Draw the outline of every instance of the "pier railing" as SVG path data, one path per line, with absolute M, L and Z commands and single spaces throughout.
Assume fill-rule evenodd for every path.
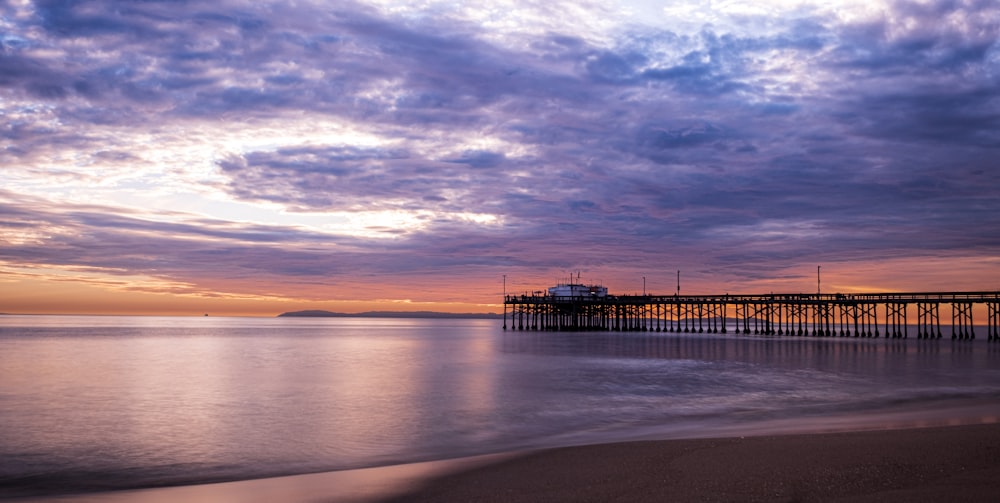
M 969 340 L 976 338 L 973 316 L 973 305 L 985 304 L 987 339 L 1000 342 L 1000 292 L 934 292 L 894 293 L 715 295 L 671 295 L 554 296 L 542 294 L 509 295 L 505 297 L 504 327 L 520 330 L 592 330 L 721 333 L 732 331 L 742 334 L 905 338 L 909 336 L 908 326 L 915 326 L 917 339 L 943 338 L 942 326 L 949 327 L 952 339 Z M 942 316 L 942 306 L 947 306 Z

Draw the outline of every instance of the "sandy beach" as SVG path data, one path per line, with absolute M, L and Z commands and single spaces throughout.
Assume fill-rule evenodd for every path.
M 830 501 L 875 502 L 1000 501 L 1000 424 L 819 434 L 632 442 L 545 450 L 429 481 L 421 489 L 388 501 L 399 502 L 466 501 L 485 502 L 592 501 L 653 502 L 676 501 Z
M 851 502 L 975 502 L 1000 500 L 1000 423 L 866 431 L 699 439 L 637 441 L 572 447 L 435 462 L 215 484 L 80 495 L 30 501 L 135 503 L 196 502 L 308 502 L 312 503 L 381 502 L 608 502 L 844 501 Z

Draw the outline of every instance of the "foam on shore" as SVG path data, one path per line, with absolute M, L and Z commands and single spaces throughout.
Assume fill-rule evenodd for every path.
M 273 502 L 298 503 L 315 502 L 338 503 L 366 503 L 383 500 L 405 494 L 416 489 L 429 480 L 499 462 L 517 455 L 510 453 L 478 456 L 451 460 L 434 461 L 379 467 L 208 484 L 66 495 L 24 499 L 15 501 L 46 503 L 173 503 L 182 501 L 188 503 L 268 503 Z

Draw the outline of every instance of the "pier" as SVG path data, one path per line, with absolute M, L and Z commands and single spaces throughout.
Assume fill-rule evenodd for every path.
M 728 295 L 607 295 L 607 288 L 579 285 L 561 285 L 546 292 L 518 295 L 505 295 L 503 327 L 517 330 L 620 331 L 636 331 L 837 337 L 871 337 L 906 338 L 910 335 L 907 327 L 915 327 L 917 339 L 940 339 L 947 336 L 957 340 L 971 340 L 977 337 L 973 316 L 973 305 L 986 304 L 986 320 L 981 321 L 989 341 L 1000 341 L 1000 292 L 871 293 Z

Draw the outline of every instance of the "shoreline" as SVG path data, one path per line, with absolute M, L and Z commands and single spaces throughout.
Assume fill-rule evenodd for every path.
M 220 483 L 17 499 L 11 501 L 76 503 L 257 502 L 392 503 L 432 501 L 523 502 L 548 501 L 868 501 L 882 503 L 924 501 L 983 501 L 1000 499 L 1000 422 L 995 418 L 983 418 L 977 423 L 965 421 L 927 425 L 894 423 L 866 429 L 836 429 L 697 438 L 641 439 L 493 454 L 464 458 Z
M 418 489 L 427 481 L 493 464 L 523 454 L 514 452 L 482 455 L 463 458 L 364 468 L 202 484 L 28 497 L 18 497 L 0 500 L 24 503 L 172 503 L 180 501 L 191 503 L 269 503 L 273 502 L 296 503 L 373 503 L 399 497 Z

